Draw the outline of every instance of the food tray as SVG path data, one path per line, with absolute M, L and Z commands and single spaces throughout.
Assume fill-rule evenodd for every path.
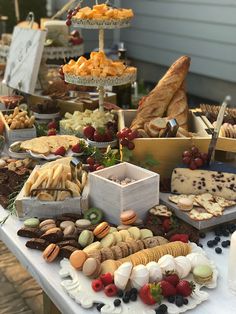
M 84 54 L 84 44 L 82 44 L 78 45 L 65 47 L 44 47 L 43 56 L 43 58 L 48 59 L 61 59 L 79 56 Z
M 199 221 L 195 221 L 190 218 L 187 213 L 184 212 L 178 209 L 177 205 L 170 201 L 169 200 L 169 196 L 173 194 L 170 193 L 160 193 L 160 202 L 168 207 L 174 212 L 177 217 L 196 228 L 196 229 L 201 230 L 205 229 L 224 223 L 231 221 L 236 219 L 236 206 L 232 206 L 228 208 L 225 209 L 222 216 L 214 217 L 208 220 Z
M 117 146 L 117 139 L 114 140 L 109 142 L 100 142 L 92 141 L 88 139 L 87 140 L 88 144 L 93 147 L 102 148 L 107 148 L 109 145 L 112 149 L 113 148 Z
M 94 86 L 115 86 L 122 85 L 133 82 L 136 80 L 137 73 L 136 69 L 131 73 L 125 74 L 121 76 L 105 77 L 107 78 L 88 76 L 77 76 L 73 75 L 65 74 L 65 81 L 68 83 L 77 85 Z
M 114 307 L 113 302 L 116 297 L 106 297 L 104 292 L 94 292 L 91 287 L 91 279 L 85 277 L 81 271 L 75 270 L 67 259 L 63 259 L 60 263 L 61 269 L 59 273 L 62 279 L 61 285 L 69 296 L 84 308 L 88 309 L 92 307 L 94 303 L 102 303 L 106 304 L 101 308 L 101 313 L 106 314 L 155 314 L 155 308 L 159 305 L 150 306 L 146 305 L 138 299 L 137 301 L 126 304 L 122 303 L 120 307 Z M 197 283 L 194 293 L 188 298 L 189 302 L 188 305 L 185 305 L 180 308 L 175 305 L 170 303 L 167 300 L 161 303 L 168 305 L 168 314 L 176 314 L 183 313 L 196 307 L 204 301 L 208 299 L 209 295 L 206 291 L 202 291 L 202 286 Z M 207 288 L 212 289 L 217 286 L 218 271 L 213 261 L 209 261 L 213 270 L 213 278 L 212 282 L 206 285 Z M 196 252 L 201 254 L 206 255 L 204 251 L 194 243 L 191 242 L 192 252 Z M 189 280 L 193 280 L 192 273 L 185 279 Z M 78 308 L 78 313 L 80 312 Z
M 120 19 L 99 20 L 93 19 L 77 19 L 75 16 L 74 18 L 73 16 L 72 21 L 73 26 L 88 29 L 117 29 L 129 27 L 131 22 L 132 18 Z

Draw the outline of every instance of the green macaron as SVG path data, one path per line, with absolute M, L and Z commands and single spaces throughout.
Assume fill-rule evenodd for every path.
M 94 240 L 94 236 L 92 231 L 87 230 L 83 230 L 80 235 L 78 239 L 78 242 L 83 248 L 91 244 Z
M 204 284 L 210 282 L 212 280 L 213 272 L 212 268 L 208 265 L 201 265 L 194 267 L 193 272 L 193 276 L 195 281 L 199 284 Z
M 28 218 L 30 219 L 26 219 L 24 222 L 24 225 L 25 227 L 36 228 L 38 227 L 40 222 L 38 218 Z

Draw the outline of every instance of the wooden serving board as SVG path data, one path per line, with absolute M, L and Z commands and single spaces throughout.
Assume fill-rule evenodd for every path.
M 173 194 L 169 193 L 160 193 L 160 203 L 164 204 L 165 205 L 173 211 L 177 217 L 196 228 L 196 229 L 201 230 L 209 228 L 220 224 L 225 223 L 232 221 L 236 219 L 236 206 L 232 206 L 228 208 L 225 209 L 222 216 L 214 217 L 210 219 L 201 221 L 196 221 L 191 219 L 186 212 L 181 211 L 177 206 L 177 205 L 169 200 L 169 196 Z

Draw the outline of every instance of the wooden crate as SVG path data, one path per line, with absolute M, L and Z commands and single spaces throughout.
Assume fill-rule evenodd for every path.
M 15 203 L 16 208 L 19 218 L 23 219 L 33 217 L 44 218 L 42 217 L 48 218 L 52 217 L 66 213 L 80 213 L 83 211 L 88 209 L 88 195 L 89 189 L 86 185 L 80 198 L 79 197 L 69 198 L 63 201 L 41 201 L 34 197 L 25 197 L 24 194 L 25 188 L 25 184 L 17 197 Z M 35 171 L 40 167 L 36 166 L 28 179 L 29 180 L 33 176 Z
M 6 111 L 1 111 L 0 114 L 0 120 L 1 118 L 4 123 L 5 127 L 4 134 L 5 132 L 5 137 L 8 144 L 12 144 L 13 142 L 22 141 L 28 140 L 36 137 L 36 129 L 34 125 L 33 128 L 17 129 L 11 130 L 5 120 L 4 116 L 5 114 L 9 114 L 13 112 L 13 110 L 8 110 Z
M 154 166 L 149 169 L 156 172 L 160 174 L 161 178 L 170 178 L 172 171 L 176 166 L 182 162 L 182 155 L 183 151 L 187 149 L 193 145 L 195 145 L 203 152 L 207 152 L 210 141 L 210 136 L 207 132 L 207 127 L 201 117 L 195 115 L 193 111 L 189 111 L 189 128 L 191 132 L 199 133 L 197 137 L 187 138 L 143 138 L 134 140 L 135 145 L 135 149 L 132 151 L 132 155 L 135 160 L 140 161 L 145 160 L 146 156 L 150 156 L 158 162 L 158 166 Z M 122 110 L 118 111 L 119 121 L 119 131 L 125 127 L 129 127 L 136 114 L 136 110 Z M 122 153 L 122 146 L 121 151 Z
M 94 206 L 102 209 L 105 214 L 105 218 L 110 222 L 116 224 L 120 224 L 120 213 L 125 210 L 134 209 L 137 213 L 139 217 L 143 219 L 147 211 L 153 206 L 159 204 L 159 175 L 155 173 L 128 163 L 122 163 L 117 165 L 89 174 L 89 201 L 91 206 Z M 112 175 L 122 178 L 128 177 L 137 180 L 133 183 L 123 186 L 108 179 L 107 178 Z

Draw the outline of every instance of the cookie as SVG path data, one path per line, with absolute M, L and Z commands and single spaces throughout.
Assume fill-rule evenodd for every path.
M 75 222 L 76 227 L 83 229 L 83 230 L 86 229 L 90 226 L 91 226 L 91 222 L 87 219 L 80 219 Z
M 73 240 L 65 240 L 57 243 L 57 245 L 61 248 L 65 246 L 71 246 L 77 248 L 79 248 L 80 247 L 77 241 L 72 239 Z
M 109 224 L 107 222 L 103 222 L 101 223 L 95 228 L 93 232 L 95 236 L 99 239 L 101 239 L 105 237 L 109 232 L 110 228 Z
M 67 221 L 69 220 L 65 221 L 64 221 L 60 223 L 60 227 L 63 231 L 64 230 L 68 227 L 71 226 L 71 227 L 75 227 L 75 225 L 73 221 Z
M 64 246 L 60 248 L 60 254 L 59 252 L 60 257 L 64 258 L 68 258 L 69 259 L 72 253 L 76 251 L 77 249 L 77 248 L 73 246 L 67 245 L 68 246 Z
M 43 256 L 44 260 L 49 263 L 54 261 L 57 257 L 59 253 L 60 249 L 56 244 L 52 243 L 50 244 L 49 244 L 45 250 L 44 249 Z
M 118 231 L 124 230 L 128 230 L 130 227 L 130 225 L 118 225 L 117 228 Z
M 126 239 L 130 238 L 130 234 L 129 234 L 128 230 L 123 230 L 119 231 L 119 232 L 122 237 L 122 241 L 125 242 L 126 240 Z
M 39 224 L 39 228 L 41 228 L 45 226 L 46 225 L 54 224 L 55 226 L 56 223 L 54 219 L 48 219 L 41 221 L 41 223 Z
M 104 261 L 101 265 L 101 274 L 104 274 L 109 273 L 114 274 L 115 270 L 117 269 L 119 264 L 118 265 L 117 261 L 113 260 L 108 260 Z
M 35 238 L 31 238 L 33 239 L 28 240 L 25 245 L 27 245 L 25 246 L 31 249 L 34 249 L 42 251 L 44 251 L 49 244 L 48 242 L 42 239 Z
M 193 200 L 189 198 L 179 198 L 177 205 L 177 206 L 181 211 L 186 212 L 191 211 L 193 208 Z
M 56 224 L 47 224 L 41 227 L 40 228 L 40 229 L 43 233 L 47 231 L 56 227 Z
M 24 222 L 24 226 L 27 227 L 31 228 L 35 228 L 39 227 L 40 222 L 38 218 L 28 218 L 30 219 L 26 219 Z
M 98 224 L 102 221 L 103 217 L 103 212 L 98 208 L 92 207 L 94 208 L 87 209 L 89 210 L 84 211 L 84 218 L 90 220 L 93 225 Z
M 22 237 L 33 238 L 37 238 L 41 236 L 42 234 L 42 232 L 37 228 L 22 227 L 22 228 L 17 231 L 17 235 Z
M 101 261 L 104 261 L 110 259 L 114 259 L 113 252 L 110 248 L 102 248 L 101 251 Z
M 90 251 L 87 253 L 88 257 L 94 257 L 94 258 L 99 260 L 101 262 L 102 261 L 101 250 L 92 250 L 94 251 Z
M 76 232 L 76 228 L 75 225 L 68 225 L 63 231 L 64 236 L 67 236 L 72 235 Z
M 159 242 L 157 238 L 155 237 L 151 237 L 144 239 L 143 242 L 145 246 L 145 248 L 151 248 L 159 245 Z
M 115 244 L 121 242 L 122 240 L 122 234 L 121 236 L 120 232 L 116 231 L 112 233 L 114 238 L 114 242 Z
M 80 235 L 78 239 L 78 243 L 84 248 L 92 243 L 94 239 L 94 235 L 92 231 L 87 230 L 83 230 Z
M 84 262 L 82 270 L 84 275 L 91 278 L 97 278 L 99 275 L 101 271 L 101 265 L 100 261 L 94 258 L 89 258 Z
M 113 234 L 109 234 L 111 233 L 108 234 L 100 241 L 101 245 L 103 248 L 110 247 L 112 246 L 115 241 Z
M 92 251 L 101 249 L 102 247 L 101 243 L 99 241 L 95 241 L 97 242 L 94 242 L 84 248 L 83 251 L 85 251 L 87 254 Z
M 139 250 L 141 250 L 145 249 L 145 246 L 143 240 L 137 240 L 137 243 L 139 247 Z
M 116 246 L 111 247 L 112 252 L 115 260 L 121 259 L 123 257 L 123 253 L 120 247 L 121 246 L 116 245 Z
M 83 265 L 86 260 L 88 257 L 88 256 L 84 251 L 80 250 L 77 250 L 75 251 L 71 254 L 69 259 L 72 266 L 77 269 L 80 270 L 82 270 Z
M 121 242 L 117 243 L 117 247 L 118 246 L 121 248 L 122 252 L 122 256 L 125 257 L 129 255 L 129 249 L 128 245 L 124 242 Z
M 115 227 L 110 227 L 109 233 L 112 233 L 117 232 L 117 228 Z
M 147 229 L 142 229 L 140 230 L 141 234 L 141 238 L 142 240 L 149 237 L 153 237 L 153 234 L 151 230 Z
M 50 243 L 56 243 L 62 241 L 63 237 L 63 232 L 60 230 L 48 230 L 47 232 L 43 234 L 40 238 L 45 240 Z
M 128 231 L 132 236 L 135 240 L 139 240 L 141 237 L 141 233 L 139 228 L 137 227 L 130 227 L 128 230 Z

